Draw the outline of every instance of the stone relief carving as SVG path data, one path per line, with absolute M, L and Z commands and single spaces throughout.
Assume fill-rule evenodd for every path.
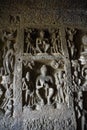
M 14 71 L 15 55 L 15 50 L 14 46 L 16 42 L 17 32 L 16 30 L 7 30 L 9 31 L 4 30 L 3 33 L 2 39 L 1 39 L 3 44 L 2 51 L 2 60 L 1 64 L 2 63 L 0 67 L 0 78 L 1 80 L 0 85 L 1 95 L 3 95 L 3 98 L 1 99 L 0 100 L 2 100 L 1 105 L 0 103 L 0 107 L 3 111 L 4 110 L 6 118 L 7 117 L 8 117 L 12 116 L 13 110 L 13 101 L 14 103 L 13 96 L 13 85 Z
M 13 24 L 19 24 L 20 22 L 20 16 L 17 15 L 17 16 L 10 15 L 9 18 L 10 23 Z
M 57 88 L 57 93 L 56 97 L 57 105 L 56 103 L 57 107 L 60 107 L 60 104 L 63 103 L 63 104 L 66 103 L 69 108 L 69 89 L 67 85 L 67 79 L 66 72 L 64 70 L 60 70 L 56 73 L 55 74 L 55 80 Z
M 77 125 L 77 129 L 85 130 L 86 128 L 86 117 L 87 111 L 84 107 L 84 102 L 83 104 L 84 100 L 83 91 L 78 91 L 78 92 L 75 97 L 75 109 L 76 117 Z M 79 125 L 78 126 L 78 124 L 79 124 Z
M 77 117 L 78 119 L 82 116 L 83 104 L 83 99 L 82 95 L 83 97 L 82 91 L 79 91 L 77 95 L 76 104 L 75 109 L 77 113 Z
M 30 80 L 30 73 L 28 71 L 26 74 L 26 77 L 22 79 L 23 85 L 22 89 L 24 94 L 24 96 L 25 102 L 24 100 L 25 104 L 25 105 L 29 105 L 29 106 L 33 105 L 33 103 L 34 91 L 33 84 Z
M 26 106 L 32 108 L 30 109 L 34 109 L 38 110 L 42 109 L 42 107 L 51 105 L 52 107 L 60 109 L 62 104 L 67 104 L 69 107 L 69 96 L 67 82 L 66 73 L 64 69 L 64 61 L 61 59 L 61 62 L 59 62 L 60 60 L 54 61 L 54 60 L 50 62 L 48 60 L 48 64 L 44 63 L 45 62 L 40 63 L 35 61 L 27 62 L 27 65 L 23 60 L 23 64 L 24 68 L 23 71 L 22 86 L 22 91 L 24 100 L 23 101 L 23 106 Z M 53 65 L 56 61 L 56 67 L 53 66 Z M 32 66 L 32 62 L 33 64 L 32 68 L 31 65 L 29 68 L 29 62 Z M 52 71 L 54 72 L 50 73 L 48 72 L 49 68 L 51 72 Z M 39 75 L 38 73 L 39 70 Z M 32 78 L 33 76 L 33 80 Z
M 77 50 L 75 44 L 74 37 L 77 31 L 76 29 L 67 28 L 66 31 L 66 37 L 67 41 L 66 39 L 67 43 L 67 44 L 69 52 L 70 58 L 74 58 L 76 54 Z
M 60 59 L 62 60 L 58 59 L 60 60 L 54 60 L 51 62 L 51 66 L 55 69 L 62 68 L 64 68 L 64 60 Z
M 3 62 L 3 63 L 5 74 L 6 75 L 10 74 L 9 75 L 12 73 L 12 72 L 14 68 L 14 49 L 12 44 L 11 41 L 7 44 L 7 52 L 5 53 L 4 51 L 3 59 L 4 57 Z
M 72 82 L 74 90 L 74 91 L 78 91 L 80 89 L 81 85 L 81 80 L 82 78 L 80 72 L 81 74 L 81 68 L 79 60 L 73 60 L 71 61 L 72 69 L 72 80 L 73 84 Z
M 83 44 L 81 48 L 82 49 L 82 53 L 87 53 L 87 35 L 85 34 L 82 38 L 82 42 Z
M 51 50 L 52 52 L 50 53 L 62 53 L 61 43 L 60 32 L 59 30 L 55 31 L 54 31 L 51 36 L 51 40 L 52 46 Z
M 23 65 L 22 86 L 23 110 L 27 107 L 30 111 L 33 110 L 40 110 L 44 108 L 49 106 L 54 108 L 55 109 L 61 109 L 63 105 L 70 107 L 69 106 L 69 91 L 70 91 L 67 84 L 67 74 L 66 72 L 64 59 L 59 57 L 56 58 L 57 54 L 62 54 L 61 43 L 60 37 L 59 30 L 54 30 L 53 32 L 46 30 L 29 29 L 25 30 L 26 37 L 25 38 L 24 49 L 24 53 L 30 53 L 26 55 L 32 59 L 25 58 L 27 59 L 23 61 Z M 4 43 L 4 47 L 2 47 L 2 60 L 0 70 L 0 86 L 2 86 L 0 90 L 0 97 L 1 95 L 0 101 L 1 99 L 0 108 L 5 111 L 5 116 L 8 117 L 12 116 L 13 112 L 13 102 L 14 104 L 13 95 L 13 85 L 14 71 L 15 55 L 16 31 L 10 30 L 12 31 L 3 31 L 2 42 Z M 67 47 L 69 51 L 71 66 L 72 82 L 73 92 L 76 92 L 78 96 L 77 95 L 77 99 L 73 99 L 76 100 L 75 107 L 76 116 L 78 122 L 79 119 L 83 120 L 83 116 L 81 112 L 83 108 L 82 107 L 81 105 L 80 92 L 86 91 L 87 87 L 87 61 L 86 59 L 87 55 L 85 47 L 86 40 L 82 40 L 84 39 L 84 34 L 81 39 L 80 49 L 78 57 L 76 55 L 79 47 L 76 46 L 76 42 L 74 38 L 74 36 L 78 33 L 77 30 L 67 28 L 66 35 Z M 42 59 L 41 54 L 45 53 L 43 54 L 49 54 L 46 60 L 46 57 Z M 52 56 L 50 60 L 49 59 L 49 55 L 54 55 L 54 59 Z M 49 36 L 46 35 L 47 32 Z
M 82 66 L 81 72 L 82 78 L 82 83 L 81 88 L 84 92 L 85 91 L 87 90 L 87 63 L 83 65 Z
M 34 66 L 34 61 L 33 60 L 29 61 L 25 61 L 27 62 L 23 61 L 23 64 L 25 68 L 26 71 L 26 69 L 29 70 L 25 72 L 25 74 L 22 79 L 22 90 L 23 100 L 23 104 L 24 108 L 26 106 L 28 106 L 29 109 L 33 109 L 34 103 L 35 105 L 35 90 L 33 81 L 31 81 L 31 77 L 30 70 L 32 70 Z
M 49 49 L 50 45 L 48 42 L 48 39 L 46 38 L 45 37 L 44 31 L 40 31 L 39 33 L 39 37 L 37 37 L 36 42 L 36 48 L 39 53 L 47 53 L 48 49 Z
M 85 32 L 81 30 L 69 28 L 67 28 L 66 35 L 67 46 L 69 53 L 70 60 L 71 64 L 71 68 L 72 82 L 73 92 L 75 93 L 75 97 L 74 101 L 76 118 L 77 124 L 77 129 L 82 129 L 80 130 L 84 129 L 83 130 L 85 129 L 86 117 L 87 112 L 87 108 L 85 109 L 84 109 L 83 105 L 84 100 L 83 93 L 87 93 L 87 59 L 86 61 L 87 57 L 87 39 L 86 32 Z
M 43 54 L 41 53 L 50 54 L 55 54 L 60 53 L 62 54 L 61 40 L 60 31 L 58 30 L 51 31 L 46 29 L 45 30 L 33 29 L 27 28 L 25 29 L 24 40 L 25 38 L 24 43 L 24 53 L 28 53 L 33 55 L 38 54 Z
M 66 31 L 66 38 L 67 46 L 69 53 L 71 64 L 72 78 L 72 82 L 74 90 L 74 91 L 78 91 L 80 89 L 84 89 L 83 85 L 84 87 L 84 84 L 85 86 L 84 81 L 86 81 L 86 73 L 85 71 L 85 76 L 83 76 L 83 71 L 84 69 L 83 69 L 85 65 L 85 70 L 87 68 L 86 63 L 87 65 L 87 59 L 86 61 L 87 55 L 87 48 L 86 50 L 87 46 L 86 44 L 87 37 L 85 32 L 83 32 L 80 30 L 73 28 L 67 28 Z
M 75 110 L 77 125 L 78 129 L 82 129 L 84 130 L 85 128 L 87 109 L 84 109 L 83 104 L 84 100 L 83 96 L 83 92 L 87 93 L 87 62 L 86 64 L 82 64 L 86 62 L 83 62 L 83 61 L 81 57 L 80 58 L 80 62 L 79 60 L 73 61 L 77 64 L 75 65 L 74 66 L 74 72 L 72 73 L 75 73 L 71 76 L 75 77 L 73 79 L 73 85 L 74 91 L 77 95 L 78 96 L 74 99 L 75 105 Z
M 50 105 L 51 103 L 50 99 L 51 99 L 54 92 L 53 87 L 53 81 L 52 77 L 47 75 L 47 69 L 45 65 L 43 65 L 40 70 L 41 72 L 40 76 L 37 77 L 36 82 L 36 93 L 39 98 L 41 101 L 41 106 L 45 105 L 44 104 L 44 101 L 42 97 L 41 98 L 40 89 L 43 89 L 45 92 L 45 97 L 47 98 L 46 101 L 47 99 L 47 104 Z

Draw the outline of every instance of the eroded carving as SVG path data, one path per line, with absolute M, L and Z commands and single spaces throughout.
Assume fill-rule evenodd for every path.
M 80 75 L 81 71 L 81 68 L 79 60 L 73 60 L 71 61 L 72 65 L 72 79 L 73 83 L 72 81 L 73 85 L 73 89 L 74 91 L 78 91 L 80 89 L 81 85 L 81 73 Z
M 61 39 L 59 30 L 49 31 L 51 30 L 45 30 L 41 29 L 43 30 L 36 29 L 32 29 L 26 28 L 25 31 L 25 35 L 24 48 L 24 52 L 27 53 L 32 54 L 32 55 L 45 53 L 46 54 L 55 54 L 60 53 L 62 54 Z
M 47 66 L 44 61 L 41 63 L 35 61 L 35 63 L 33 60 L 26 62 L 27 61 L 23 61 L 23 66 L 24 66 L 22 84 L 22 90 L 24 94 L 23 98 L 24 98 L 23 102 L 23 106 L 28 106 L 32 109 L 36 109 L 39 110 L 46 105 L 50 105 L 59 109 L 63 104 L 67 104 L 69 107 L 69 89 L 67 85 L 67 78 L 64 65 L 64 60 L 62 59 L 58 60 L 54 60 L 50 61 L 49 60 Z M 49 73 L 48 71 L 48 68 L 50 68 L 52 72 L 53 73 Z M 32 75 L 33 76 L 33 80 L 32 77 Z M 39 70 L 39 75 L 38 73 Z M 34 74 L 34 77 L 33 75 Z M 28 101 L 29 100 L 31 101 Z
M 7 44 L 7 50 L 6 54 L 3 55 L 4 61 L 3 59 L 3 64 L 5 72 L 5 75 L 11 74 L 13 72 L 14 68 L 14 48 L 12 47 L 12 43 L 11 42 Z
M 81 56 L 79 60 L 72 60 L 72 76 L 73 90 L 76 91 L 80 91 L 78 90 L 86 91 L 87 89 L 86 85 L 87 83 L 86 84 L 87 78 L 87 71 L 86 73 L 87 69 L 87 64 L 86 66 L 87 63 L 83 61 L 83 58 L 82 60 Z
M 45 92 L 45 95 L 43 96 L 45 96 L 47 100 L 47 104 L 50 105 L 51 101 L 50 100 L 52 97 L 54 91 L 53 88 L 53 81 L 52 77 L 47 75 L 47 69 L 45 65 L 44 64 L 41 68 L 41 75 L 37 77 L 36 82 L 36 93 L 40 99 L 41 101 L 41 106 L 43 106 L 45 104 L 41 94 L 40 95 L 40 91 L 42 88 Z
M 24 96 L 24 104 L 25 102 L 24 106 L 25 105 L 28 106 L 26 105 L 32 106 L 33 104 L 34 91 L 33 84 L 30 80 L 30 74 L 31 73 L 27 72 L 25 78 L 22 79 L 23 84 L 22 88 Z
M 32 34 L 32 29 L 26 29 L 25 32 L 25 37 L 24 50 L 25 53 L 36 54 L 35 43 L 33 42 L 36 42 L 31 40 L 33 40 L 31 36 Z
M 61 50 L 62 52 L 61 42 L 60 35 L 60 31 L 58 30 L 56 31 L 55 31 L 52 33 L 51 40 L 52 45 L 51 50 L 52 53 L 62 53 Z
M 82 42 L 83 44 L 81 50 L 82 48 L 82 53 L 87 53 L 87 35 L 84 35 L 82 38 Z
M 86 32 L 85 32 L 81 30 L 74 29 L 68 28 L 68 33 L 66 30 L 66 36 L 67 46 L 69 53 L 70 60 L 71 64 L 71 68 L 72 84 L 73 91 L 75 94 L 75 100 L 74 98 L 75 105 L 74 103 L 75 107 L 75 111 L 77 124 L 77 129 L 85 129 L 86 125 L 85 127 L 86 117 L 87 112 L 86 110 L 87 108 L 84 109 L 84 102 L 83 104 L 84 100 L 83 93 L 87 93 L 87 59 L 86 61 L 87 57 L 87 41 L 86 43 L 87 39 Z
M 74 37 L 76 33 L 76 29 L 67 28 L 66 32 L 67 44 L 69 52 L 70 58 L 74 58 L 76 54 L 77 50 L 74 39 Z
M 11 117 L 13 113 L 13 101 L 14 103 L 13 94 L 13 83 L 14 73 L 15 57 L 15 53 L 14 44 L 16 44 L 17 31 L 15 30 L 7 30 L 9 31 L 4 30 L 3 33 L 2 39 L 1 39 L 3 43 L 2 50 L 2 63 L 0 69 L 0 80 L 1 78 L 0 85 L 0 89 L 4 88 L 3 89 L 3 94 L 2 94 L 3 96 L 0 108 L 5 111 L 5 116 L 7 117 Z
M 39 53 L 47 53 L 48 50 L 50 46 L 48 39 L 46 38 L 45 37 L 44 31 L 40 31 L 39 36 L 36 40 L 36 48 Z
M 64 103 L 66 102 L 69 107 L 69 90 L 67 84 L 67 78 L 65 72 L 66 71 L 60 70 L 59 71 L 55 73 L 55 80 L 57 91 L 56 97 L 56 101 L 57 103 L 56 104 L 58 108 L 59 106 L 59 104 Z
M 20 16 L 17 15 L 17 16 L 10 15 L 9 18 L 10 23 L 13 24 L 19 24 L 20 22 Z

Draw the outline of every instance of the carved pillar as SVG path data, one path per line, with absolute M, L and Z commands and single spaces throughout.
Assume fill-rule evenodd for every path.
M 22 87 L 21 89 L 22 85 L 22 61 L 21 57 L 23 50 L 23 38 L 24 34 L 23 29 L 19 28 L 18 31 L 17 45 L 16 52 L 16 60 L 15 65 L 14 80 L 14 86 L 13 84 L 14 90 L 13 89 L 14 93 L 13 91 L 14 95 L 14 112 L 13 116 L 16 117 L 20 117 L 22 112 Z
M 71 89 L 72 85 L 71 74 L 71 65 L 69 57 L 68 48 L 67 50 L 66 36 L 65 29 L 66 28 L 62 27 L 61 27 L 60 31 L 61 29 L 62 42 L 62 46 L 64 54 L 63 53 L 65 61 L 65 65 L 66 69 L 65 67 L 67 74 L 67 84 L 69 88 L 69 97 L 70 95 L 69 100 L 69 106 L 72 107 L 73 105 L 72 91 L 72 87 Z

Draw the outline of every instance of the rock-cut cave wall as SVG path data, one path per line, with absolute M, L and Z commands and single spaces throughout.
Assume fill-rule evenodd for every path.
M 64 3 L 64 1 L 59 2 L 56 0 L 52 3 L 52 1 L 39 1 L 33 0 L 17 1 L 8 1 L 4 0 L 0 2 L 0 130 L 87 130 L 87 102 L 86 104 L 87 96 L 87 20 L 86 1 L 82 1 L 72 2 L 71 0 Z

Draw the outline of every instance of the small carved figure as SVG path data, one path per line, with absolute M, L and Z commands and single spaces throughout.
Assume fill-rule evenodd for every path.
M 73 60 L 71 61 L 72 65 L 72 73 L 73 85 L 75 92 L 76 90 L 77 92 L 80 87 L 81 83 L 81 78 L 80 69 L 80 65 L 78 61 L 79 60 Z
M 7 89 L 8 85 L 12 84 L 13 80 L 13 75 L 3 75 L 2 77 L 1 84 L 5 87 L 3 88 Z
M 27 72 L 25 78 L 22 79 L 23 85 L 22 90 L 24 91 L 25 99 L 24 98 L 25 102 L 25 105 L 29 105 L 29 106 L 33 105 L 34 93 L 33 85 L 31 81 L 30 80 L 30 74 L 31 73 Z
M 13 49 L 12 44 L 10 40 L 9 43 L 7 45 L 7 51 L 5 56 L 3 60 L 3 64 L 5 72 L 5 75 L 10 74 L 13 72 L 14 68 L 14 47 Z
M 11 99 L 10 99 L 7 104 L 6 106 L 5 113 L 6 118 L 7 117 L 11 117 L 12 115 L 13 102 Z
M 15 40 L 15 39 L 17 35 L 17 31 L 15 30 L 6 31 L 4 30 L 3 32 L 2 41 L 5 42 L 13 41 L 14 44 Z
M 10 23 L 13 24 L 14 23 L 15 24 L 19 24 L 20 22 L 20 17 L 18 16 L 14 16 L 10 15 L 9 18 L 10 16 L 9 20 L 10 18 Z
M 32 70 L 34 65 L 35 65 L 34 62 L 34 60 L 29 61 L 25 61 L 24 59 L 23 64 L 25 67 L 30 67 L 28 68 Z
M 77 128 L 80 128 L 81 126 L 81 130 L 84 130 L 85 119 L 84 115 L 85 117 L 84 112 L 85 112 L 83 108 L 83 96 L 82 91 L 79 91 L 77 95 L 75 107 L 76 116 L 77 122 Z
M 31 52 L 31 41 L 30 43 L 31 39 L 30 32 L 28 32 L 26 39 L 27 46 L 26 49 L 26 53 L 28 53 L 28 50 L 30 54 Z
M 74 71 L 76 71 L 80 72 L 80 65 L 78 61 L 79 60 L 73 60 L 71 61 L 72 65 L 73 69 L 74 67 Z
M 53 33 L 52 35 L 51 42 L 53 47 L 52 48 L 52 53 L 60 53 L 61 51 L 61 42 L 59 34 L 59 29 L 58 31 Z
M 70 57 L 74 58 L 73 57 L 75 54 L 77 50 L 76 51 L 74 40 L 74 36 L 76 33 L 76 29 L 72 29 L 68 28 L 67 31 L 67 39 L 68 37 L 67 42 L 69 50 L 70 56 Z
M 87 68 L 85 68 L 84 71 L 84 76 L 83 74 L 84 78 L 84 82 L 82 86 L 82 90 L 85 91 L 83 90 L 87 90 Z
M 74 91 L 78 91 L 80 89 L 81 83 L 81 79 L 80 79 L 77 71 L 74 71 L 74 73 L 72 77 L 73 81 L 73 83 Z
M 69 92 L 70 94 L 69 88 L 67 84 L 67 76 L 65 72 L 64 71 L 63 76 L 64 88 L 64 93 L 65 101 L 68 107 L 69 107 Z
M 58 61 L 57 60 L 53 60 L 51 63 L 51 65 L 54 69 L 58 69 L 60 65 Z
M 32 30 L 30 29 L 28 29 L 26 38 L 25 39 L 26 47 L 26 51 L 24 52 L 32 54 L 36 54 L 36 50 L 32 44 L 31 41 L 32 41 L 31 36 L 31 34 Z
M 79 62 L 80 60 L 81 65 L 83 65 L 87 64 L 87 57 L 86 59 L 84 55 L 80 55 Z
M 83 44 L 81 49 L 83 50 L 81 50 L 83 54 L 84 53 L 87 53 L 87 34 L 82 37 L 82 42 Z
M 64 67 L 64 61 L 59 59 L 60 60 L 54 60 L 51 62 L 51 66 L 55 69 L 61 68 L 60 69 Z
M 13 97 L 13 90 L 12 86 L 14 85 L 10 85 L 10 87 L 7 83 L 6 88 L 5 96 L 3 108 L 6 108 L 7 105 L 9 100 L 11 100 Z
M 49 48 L 50 48 L 50 44 L 48 43 L 48 39 L 46 38 L 45 37 L 44 31 L 40 31 L 40 38 L 39 36 L 36 40 L 36 48 L 39 53 L 47 53 Z
M 83 105 L 82 92 L 80 92 L 82 91 L 78 92 L 78 94 L 76 102 L 75 110 L 77 111 L 77 115 L 78 119 L 80 118 L 82 114 L 81 115 L 82 108 L 83 110 Z
M 49 105 L 51 103 L 50 99 L 51 99 L 54 92 L 53 87 L 52 89 L 53 81 L 52 77 L 47 75 L 47 67 L 44 65 L 43 65 L 40 70 L 41 70 L 41 75 L 37 77 L 36 82 L 36 93 L 39 98 L 41 101 L 41 106 L 45 105 L 44 104 L 44 100 L 41 94 L 40 95 L 40 90 L 44 90 L 45 92 L 45 96 L 47 99 L 47 104 Z
M 61 71 L 56 73 L 55 74 L 55 79 L 57 90 L 56 102 L 57 100 L 59 104 L 60 103 L 64 103 L 65 102 L 63 89 L 64 85 L 63 87 L 64 83 L 64 81 L 62 77 L 62 72 Z
M 13 84 L 7 85 L 9 84 L 6 85 L 7 87 L 5 94 L 5 97 L 3 101 L 2 107 L 5 111 L 5 116 L 8 117 L 12 116 L 12 112 L 13 104 Z
M 87 69 L 87 63 L 85 64 L 84 64 L 81 71 L 82 73 L 82 77 L 85 77 L 86 73 L 85 72 Z

